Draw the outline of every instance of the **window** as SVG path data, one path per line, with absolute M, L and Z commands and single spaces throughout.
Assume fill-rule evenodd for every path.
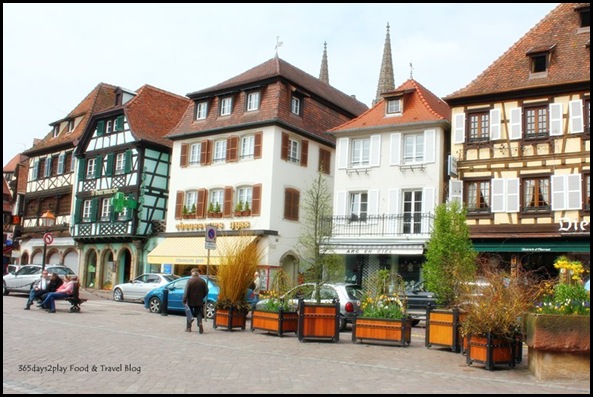
M 71 132 L 74 130 L 75 124 L 74 120 L 69 120 L 68 123 L 68 131 Z
M 404 137 L 404 164 L 418 163 L 422 162 L 424 158 L 424 134 L 406 134 Z
M 489 141 L 489 127 L 490 123 L 489 116 L 489 112 L 481 112 L 479 113 L 474 113 L 468 114 L 468 142 L 472 142 Z
M 215 142 L 214 146 L 213 161 L 215 163 L 225 162 L 226 158 L 226 155 L 227 143 L 226 139 L 222 139 L 224 140 L 219 140 Z
M 368 212 L 368 194 L 365 192 L 356 192 L 350 194 L 350 221 L 366 221 L 367 216 Z
M 300 115 L 301 113 L 301 99 L 295 96 L 292 96 L 291 101 L 291 111 L 293 114 Z
M 466 192 L 468 212 L 490 212 L 490 181 L 470 181 L 472 182 L 467 182 L 466 186 L 467 192 Z
M 584 182 L 585 186 L 584 190 L 585 194 L 584 203 L 585 203 L 584 207 L 585 211 L 590 211 L 590 174 L 585 174 L 584 177 Z
M 90 179 L 95 178 L 96 168 L 96 159 L 94 158 L 89 158 L 87 162 L 86 173 L 86 179 Z
M 52 168 L 52 158 L 50 157 L 46 157 L 44 163 L 45 161 L 44 172 L 44 177 L 49 177 L 51 176 Z
M 259 108 L 260 93 L 258 92 L 252 92 L 247 95 L 247 111 L 251 111 L 256 110 Z
M 544 54 L 535 54 L 531 55 L 531 73 L 539 73 L 546 72 L 547 70 L 547 53 L 542 53 Z
M 59 134 L 59 124 L 55 125 L 54 124 L 53 131 L 53 136 L 54 138 L 58 136 Z
M 286 188 L 285 193 L 284 218 L 285 219 L 295 221 L 299 221 L 299 205 L 300 195 L 299 191 L 295 190 L 296 189 Z
M 221 189 L 217 190 L 212 190 L 210 193 L 210 202 L 211 203 L 215 210 L 217 208 L 222 209 L 224 204 L 224 191 Z
M 527 178 L 523 179 L 523 206 L 524 212 L 550 212 L 550 181 L 549 177 L 542 177 L 540 178 Z
M 250 158 L 254 158 L 255 137 L 253 135 L 249 135 L 241 138 L 241 149 L 240 155 L 241 159 Z
M 111 219 L 112 206 L 111 205 L 111 199 L 109 198 L 104 198 L 102 199 L 101 212 L 101 221 L 110 221 Z
M 73 154 L 73 152 L 69 153 L 68 156 L 70 156 L 70 170 L 68 171 L 73 172 L 75 168 L 76 157 Z
M 403 199 L 403 233 L 408 234 L 415 234 L 421 232 L 422 208 L 422 190 L 415 191 L 410 191 L 404 192 Z
M 57 174 L 60 175 L 64 174 L 65 167 L 66 155 L 65 153 L 61 153 L 59 156 L 58 161 Z
M 354 167 L 368 166 L 370 162 L 370 138 L 366 138 L 362 139 L 352 139 L 352 160 L 351 164 L 353 168 Z
M 201 143 L 196 143 L 191 145 L 190 149 L 189 164 L 192 165 L 199 165 L 201 160 L 201 147 L 202 147 Z
M 293 139 L 289 139 L 289 143 L 288 160 L 295 163 L 299 163 L 300 159 L 300 146 L 299 141 L 297 141 Z
M 387 114 L 390 115 L 396 114 L 400 114 L 402 113 L 401 106 L 401 102 L 402 104 L 401 98 L 396 98 L 398 99 L 391 99 L 387 100 Z
M 118 213 L 117 221 L 122 221 L 129 220 L 129 213 L 130 211 L 128 207 L 123 207 L 121 212 Z
M 90 222 L 91 220 L 92 201 L 90 200 L 85 200 L 83 204 L 82 217 L 83 221 L 86 222 Z
M 125 160 L 126 158 L 125 153 L 119 153 L 116 155 L 115 170 L 115 174 L 118 175 L 123 174 L 125 169 Z
M 590 8 L 587 6 L 582 6 L 577 9 L 578 13 L 579 11 L 580 19 L 580 27 L 583 28 L 590 27 Z M 590 3 L 586 3 L 587 5 Z
M 232 102 L 232 98 L 230 97 L 226 97 L 221 100 L 220 113 L 221 116 L 230 115 L 231 113 Z
M 241 187 L 237 189 L 237 203 L 241 202 L 243 206 L 243 209 L 245 209 L 245 204 L 248 203 L 250 209 L 252 206 L 252 188 L 250 187 Z
M 549 133 L 548 130 L 548 106 L 539 106 L 533 107 L 525 108 L 525 139 L 531 139 L 547 137 Z
M 187 191 L 185 197 L 185 202 L 184 204 L 187 209 L 191 214 L 193 211 L 194 215 L 196 210 L 195 206 L 197 205 L 197 191 Z
M 201 102 L 197 103 L 196 108 L 196 119 L 199 120 L 205 119 L 207 115 L 207 102 L 205 101 L 203 102 Z
M 112 132 L 113 132 L 113 122 L 112 120 L 108 120 L 106 123 L 106 133 L 108 134 Z
M 584 101 L 584 117 L 585 117 L 584 121 L 585 129 L 585 133 L 590 134 L 590 98 L 586 98 Z

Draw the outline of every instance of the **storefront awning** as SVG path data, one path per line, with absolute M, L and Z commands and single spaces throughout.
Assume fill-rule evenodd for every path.
M 353 255 L 357 254 L 380 255 L 422 255 L 424 251 L 424 244 L 408 244 L 404 245 L 400 244 L 395 245 L 387 244 L 337 244 L 327 247 L 329 248 L 328 252 L 338 254 Z
M 527 253 L 531 252 L 536 253 L 555 252 L 590 253 L 590 243 L 582 241 L 549 241 L 541 240 L 539 241 L 514 241 L 492 242 L 474 242 L 473 245 L 475 250 L 481 252 L 522 252 Z
M 206 265 L 208 262 L 208 251 L 205 247 L 205 237 L 168 237 L 147 255 L 147 261 L 151 264 L 195 265 Z M 216 250 L 210 250 L 210 265 L 219 265 L 221 257 L 228 250 L 239 245 L 247 245 L 255 240 L 258 236 L 218 236 L 216 240 Z

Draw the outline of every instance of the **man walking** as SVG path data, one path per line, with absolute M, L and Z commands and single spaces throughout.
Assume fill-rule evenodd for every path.
M 186 309 L 186 332 L 191 332 L 191 325 L 193 321 L 193 317 L 197 318 L 198 333 L 202 334 L 203 330 L 202 320 L 203 316 L 203 306 L 207 298 L 208 292 L 208 286 L 205 280 L 200 276 L 200 272 L 197 268 L 191 269 L 191 277 L 187 282 L 182 300 Z

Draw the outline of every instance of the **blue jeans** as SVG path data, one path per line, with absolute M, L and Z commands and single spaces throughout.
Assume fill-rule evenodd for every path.
M 46 291 L 47 290 L 39 290 L 31 289 L 29 294 L 29 298 L 28 299 L 27 304 L 32 304 L 35 300 L 43 295 Z
M 63 299 L 70 296 L 70 294 L 59 292 L 51 292 L 50 294 L 49 292 L 43 301 L 42 304 L 43 307 L 48 308 L 53 311 L 55 310 L 55 300 L 58 299 Z

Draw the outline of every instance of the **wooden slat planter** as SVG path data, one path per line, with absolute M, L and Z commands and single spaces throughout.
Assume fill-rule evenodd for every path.
M 489 333 L 485 335 L 468 335 L 467 340 L 467 349 L 466 360 L 468 365 L 475 363 L 485 364 L 485 369 L 493 370 L 496 365 L 508 365 L 510 369 L 515 367 L 517 351 L 517 338 L 511 340 L 504 338 L 499 338 Z
M 339 342 L 339 327 L 340 305 L 337 300 L 332 304 L 319 304 L 307 302 L 300 300 L 298 311 L 298 326 L 297 335 L 300 342 L 306 339 L 327 339 L 335 342 Z
M 242 313 L 231 308 L 227 310 L 223 309 L 216 309 L 215 312 L 213 326 L 215 330 L 218 327 L 223 327 L 229 331 L 231 331 L 235 328 L 241 328 L 241 330 L 245 330 L 246 326 L 246 313 Z
M 364 340 L 390 342 L 398 343 L 403 346 L 409 345 L 411 341 L 412 318 L 398 319 L 389 319 L 373 318 L 357 317 L 353 325 L 352 334 L 352 340 L 354 344 L 358 340 L 362 342 Z
M 281 337 L 283 333 L 292 332 L 297 333 L 298 325 L 298 312 L 280 310 L 278 311 L 254 310 L 252 315 L 251 324 L 252 333 L 255 329 L 277 333 Z
M 426 320 L 425 347 L 430 348 L 432 345 L 450 347 L 453 352 L 461 352 L 462 348 L 462 339 L 460 330 L 460 326 L 466 314 L 460 311 L 456 308 L 451 310 L 433 309 L 430 305 L 427 309 Z

